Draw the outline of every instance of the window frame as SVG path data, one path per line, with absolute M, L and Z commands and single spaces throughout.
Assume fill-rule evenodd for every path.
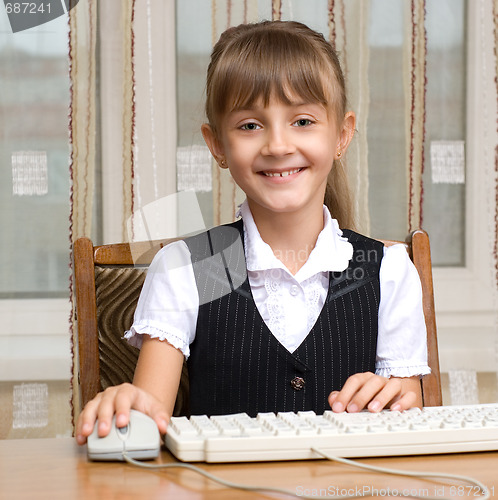
M 70 338 L 68 333 L 71 308 L 69 298 L 59 299 L 0 299 L 0 317 L 4 318 L 0 333 L 0 381 L 30 381 L 53 380 L 69 380 L 71 376 L 71 353 Z
M 491 68 L 495 68 L 494 51 L 495 46 L 492 16 L 485 16 L 485 12 L 492 12 L 491 0 L 481 0 L 477 2 L 467 2 L 467 85 L 466 108 L 467 123 L 466 132 L 466 180 L 465 197 L 466 201 L 465 216 L 466 221 L 465 244 L 466 264 L 462 267 L 434 267 L 433 272 L 441 370 L 445 372 L 456 368 L 483 371 L 496 371 L 496 351 L 490 347 L 495 345 L 496 293 L 492 275 L 494 264 L 489 243 L 490 233 L 489 206 L 491 194 L 486 168 L 480 167 L 494 160 L 494 152 L 498 139 L 496 131 L 496 113 L 490 105 L 497 103 L 495 76 Z M 494 171 L 494 165 L 489 167 Z

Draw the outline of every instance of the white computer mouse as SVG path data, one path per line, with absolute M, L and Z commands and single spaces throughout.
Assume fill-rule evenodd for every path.
M 90 460 L 107 461 L 124 461 L 123 453 L 126 451 L 128 456 L 138 460 L 155 459 L 159 454 L 161 442 L 159 431 L 155 422 L 152 418 L 136 410 L 130 410 L 130 422 L 126 427 L 120 428 L 116 427 L 114 415 L 111 429 L 108 435 L 104 437 L 99 437 L 97 432 L 98 422 L 96 424 L 92 433 L 87 440 L 87 455 Z

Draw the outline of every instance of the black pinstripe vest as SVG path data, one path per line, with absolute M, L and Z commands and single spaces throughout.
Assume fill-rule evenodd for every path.
M 200 303 L 196 334 L 188 362 L 190 386 L 190 406 L 192 414 L 225 414 L 245 412 L 254 417 L 259 412 L 315 410 L 318 414 L 329 408 L 327 399 L 330 392 L 341 388 L 347 378 L 354 373 L 375 370 L 375 364 L 378 324 L 378 309 L 380 297 L 379 270 L 383 252 L 383 244 L 348 230 L 342 231 L 353 246 L 354 252 L 348 268 L 341 273 L 331 273 L 328 294 L 323 308 L 313 328 L 299 347 L 292 354 L 274 337 L 262 319 L 252 296 L 248 280 L 243 245 L 243 226 L 240 220 L 185 239 L 191 253 Z

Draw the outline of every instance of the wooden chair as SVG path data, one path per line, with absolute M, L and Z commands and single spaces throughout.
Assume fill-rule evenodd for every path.
M 124 332 L 130 328 L 133 322 L 133 316 L 144 281 L 148 266 L 159 249 L 175 239 L 150 242 L 126 243 L 95 246 L 89 238 L 80 238 L 75 242 L 73 250 L 76 311 L 79 399 L 80 409 L 99 392 L 110 386 L 132 381 L 139 351 L 122 339 Z M 188 414 L 188 375 L 185 363 L 174 411 L 174 416 Z
M 94 247 L 88 238 L 79 238 L 74 245 L 74 267 L 77 325 L 78 371 L 80 391 L 80 404 L 81 408 L 100 391 L 109 386 L 132 380 L 134 370 L 139 351 L 121 339 L 124 332 L 130 328 L 136 306 L 147 268 L 157 251 L 172 240 L 143 243 L 124 243 Z M 404 244 L 419 273 L 423 291 L 423 307 L 426 321 L 429 363 L 432 373 L 423 377 L 421 384 L 425 406 L 442 405 L 434 303 L 431 262 L 428 236 L 423 230 L 417 230 L 410 234 Z M 185 364 L 175 407 L 175 415 L 188 414 L 188 375 Z M 382 241 L 388 246 L 398 242 L 393 241 Z
M 423 308 L 427 332 L 428 365 L 431 369 L 431 373 L 424 376 L 421 380 L 423 399 L 424 406 L 442 406 L 442 401 L 441 380 L 440 375 L 434 297 L 430 245 L 428 234 L 424 231 L 420 229 L 414 231 L 407 236 L 405 243 L 406 249 L 418 272 L 421 282 L 423 298 Z M 380 240 L 387 246 L 398 243 L 400 241 Z

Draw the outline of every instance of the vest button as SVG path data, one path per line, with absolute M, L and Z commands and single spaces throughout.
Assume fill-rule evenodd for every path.
M 305 380 L 301 377 L 295 376 L 290 382 L 291 385 L 293 389 L 297 391 L 301 390 L 304 386 L 305 384 Z

